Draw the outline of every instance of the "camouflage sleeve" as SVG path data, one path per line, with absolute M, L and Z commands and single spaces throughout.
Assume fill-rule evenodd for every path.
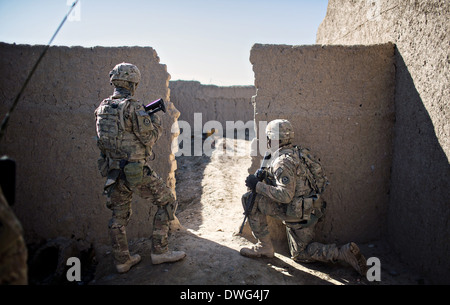
M 294 162 L 292 158 L 286 155 L 280 157 L 274 161 L 272 169 L 274 176 L 275 182 L 274 186 L 259 182 L 256 187 L 256 192 L 260 194 L 264 195 L 277 202 L 287 204 L 291 202 L 295 194 L 296 178 L 296 167 Z
M 154 113 L 155 114 L 151 114 L 150 116 L 153 126 L 161 131 L 162 129 L 162 122 L 160 116 L 158 114 Z
M 137 102 L 133 102 L 130 106 L 130 113 L 132 124 L 132 128 L 133 132 L 140 141 L 146 146 L 152 146 L 159 138 L 162 132 L 161 121 L 154 118 L 155 114 L 149 115 L 144 109 L 144 107 Z

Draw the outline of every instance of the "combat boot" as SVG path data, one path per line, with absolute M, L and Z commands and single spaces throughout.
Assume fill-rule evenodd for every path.
M 131 267 L 137 264 L 141 261 L 141 258 L 139 254 L 135 254 L 135 255 L 130 256 L 128 260 L 124 263 L 122 264 L 116 264 L 116 268 L 119 274 L 120 273 L 125 273 L 129 271 Z
M 345 262 L 351 265 L 361 276 L 365 276 L 367 272 L 367 263 L 365 258 L 360 251 L 358 246 L 353 242 L 344 245 L 339 248 L 338 253 L 338 260 Z
M 274 256 L 274 250 L 273 245 L 271 241 L 270 234 L 265 237 L 260 239 L 258 243 L 254 246 L 251 248 L 243 248 L 240 250 L 240 254 L 247 257 L 253 258 L 264 257 L 273 258 Z
M 184 251 L 167 251 L 167 252 L 160 254 L 156 254 L 152 253 L 151 255 L 152 263 L 155 264 L 159 264 L 168 262 L 169 263 L 178 261 L 182 259 L 187 255 Z
M 124 226 L 116 226 L 118 225 L 110 227 L 110 235 L 112 242 L 112 246 L 113 254 L 116 270 L 120 273 L 125 273 L 129 271 L 131 267 L 137 264 L 141 261 L 140 255 L 136 254 L 131 256 L 128 248 L 128 244 L 126 235 L 126 231 Z

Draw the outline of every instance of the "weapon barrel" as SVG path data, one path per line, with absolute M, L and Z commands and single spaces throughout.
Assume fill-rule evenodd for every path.
M 247 219 L 251 212 L 253 208 L 257 193 L 256 194 L 256 190 L 252 190 L 252 194 L 250 196 L 249 200 L 250 200 L 249 204 L 246 205 L 246 208 L 244 212 L 245 217 L 239 231 L 239 234 L 242 234 L 243 228 Z M 267 167 L 267 162 L 271 157 L 271 155 L 269 151 L 268 150 L 265 154 L 263 161 L 261 164 L 260 168 L 257 171 L 257 172 L 262 170 Z

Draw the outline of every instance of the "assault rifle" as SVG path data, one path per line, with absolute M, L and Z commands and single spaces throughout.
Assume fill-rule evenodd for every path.
M 245 216 L 242 224 L 239 231 L 239 234 L 243 234 L 242 233 L 245 223 L 253 208 L 256 197 L 257 194 L 255 189 L 253 189 L 251 194 L 250 195 L 247 203 L 245 207 L 244 214 Z M 265 167 L 266 169 L 267 167 L 267 160 L 271 159 L 271 155 L 269 151 L 266 151 L 266 152 L 260 167 L 255 173 L 255 175 L 259 181 L 263 181 L 266 177 Z
M 157 100 L 152 102 L 145 106 L 144 107 L 146 112 L 150 115 L 159 111 L 163 111 L 165 114 L 166 110 L 165 105 L 163 99 L 159 99 Z

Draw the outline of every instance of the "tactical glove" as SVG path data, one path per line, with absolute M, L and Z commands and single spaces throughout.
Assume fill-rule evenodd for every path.
M 256 187 L 256 185 L 259 181 L 257 177 L 254 175 L 250 175 L 246 178 L 245 182 L 246 186 L 252 190 L 254 191 Z

